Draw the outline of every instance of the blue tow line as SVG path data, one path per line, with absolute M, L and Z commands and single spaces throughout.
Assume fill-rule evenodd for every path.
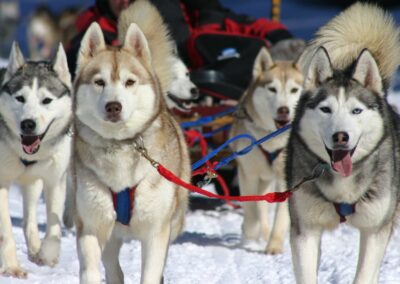
M 218 118 L 222 117 L 235 112 L 236 111 L 236 107 L 233 107 L 219 113 L 213 115 L 207 116 L 202 117 L 195 121 L 184 122 L 179 126 L 184 129 L 188 128 L 202 125 L 207 124 L 213 121 Z
M 239 151 L 236 151 L 231 155 L 222 159 L 215 167 L 214 169 L 217 170 L 223 166 L 227 164 L 238 156 L 244 155 L 250 152 L 254 147 L 259 145 L 285 132 L 291 128 L 291 123 L 263 137 L 258 140 L 249 134 L 240 134 L 231 138 L 224 143 L 220 146 L 212 151 L 201 159 L 196 162 L 191 166 L 193 171 L 197 169 L 204 164 L 218 153 L 231 144 L 236 141 L 242 139 L 246 139 L 250 141 L 250 144 L 246 147 Z

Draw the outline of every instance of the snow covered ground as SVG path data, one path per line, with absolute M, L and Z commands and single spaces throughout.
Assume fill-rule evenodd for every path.
M 288 238 L 285 243 L 285 250 L 282 255 L 272 256 L 246 250 L 240 247 L 240 228 L 242 220 L 241 210 L 225 209 L 218 211 L 196 211 L 188 213 L 186 227 L 183 234 L 170 248 L 165 274 L 165 283 L 190 284 L 202 283 L 215 284 L 238 284 L 242 283 L 255 284 L 267 283 L 276 284 L 290 284 L 294 282 Z M 78 277 L 79 265 L 77 257 L 74 232 L 64 230 L 62 241 L 60 263 L 54 268 L 40 267 L 28 261 L 25 243 L 21 226 L 22 222 L 22 214 L 21 197 L 18 189 L 14 187 L 11 191 L 10 205 L 13 224 L 13 229 L 17 244 L 18 256 L 23 266 L 30 272 L 27 280 L 22 280 L 0 277 L 0 283 L 4 284 L 21 283 L 52 283 L 63 284 L 78 283 Z M 319 270 L 319 282 L 324 284 L 351 283 L 355 273 L 358 247 L 358 232 L 346 225 L 341 225 L 338 230 L 325 233 L 323 237 L 321 263 Z M 380 283 L 385 284 L 400 284 L 400 231 L 398 227 L 391 238 L 381 270 Z M 120 257 L 121 262 L 125 276 L 125 284 L 139 283 L 140 277 L 140 247 L 138 242 L 134 241 L 124 245 Z M 39 207 L 39 221 L 42 234 L 44 234 L 45 222 L 45 208 L 42 200 Z

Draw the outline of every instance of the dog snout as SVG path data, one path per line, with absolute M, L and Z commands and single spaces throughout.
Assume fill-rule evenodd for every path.
M 192 94 L 192 99 L 196 100 L 197 99 L 199 98 L 199 89 L 196 87 L 192 87 L 190 90 L 191 96 Z
M 20 126 L 23 133 L 23 134 L 30 135 L 28 134 L 33 134 L 36 128 L 36 122 L 34 120 L 30 119 L 26 119 L 22 121 Z
M 289 108 L 285 106 L 282 106 L 277 109 L 278 120 L 280 120 L 284 121 L 289 120 L 289 116 L 290 112 Z
M 334 145 L 335 146 L 342 146 L 346 145 L 349 141 L 349 134 L 346 132 L 337 132 L 333 134 L 332 137 Z
M 120 115 L 122 111 L 122 106 L 120 102 L 114 101 L 112 102 L 108 102 L 105 106 L 106 114 L 108 119 L 114 122 L 118 121 L 120 119 Z

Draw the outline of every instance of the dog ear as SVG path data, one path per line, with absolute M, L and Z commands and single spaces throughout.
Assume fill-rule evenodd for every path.
M 104 38 L 103 33 L 98 23 L 94 22 L 90 26 L 86 32 L 81 42 L 81 43 L 78 55 L 77 65 L 78 69 L 85 64 L 87 60 L 95 56 L 99 51 L 104 50 L 106 46 Z
M 253 67 L 253 79 L 257 78 L 268 70 L 274 63 L 270 54 L 266 48 L 262 47 L 259 52 L 255 60 Z
M 21 51 L 17 42 L 13 41 L 12 48 L 10 53 L 9 62 L 7 68 L 7 70 L 5 74 L 3 82 L 5 82 L 9 80 L 17 71 L 19 69 L 24 65 L 25 61 Z
M 63 47 L 61 43 L 60 42 L 53 64 L 53 68 L 63 83 L 69 87 L 71 87 L 71 76 L 69 71 L 68 66 L 66 55 Z
M 307 75 L 304 82 L 304 87 L 306 90 L 310 90 L 314 89 L 318 87 L 325 81 L 333 75 L 333 71 L 328 53 L 324 47 L 320 47 L 315 53 L 312 57 L 310 64 L 306 73 Z
M 361 53 L 357 60 L 353 74 L 353 78 L 365 87 L 370 89 L 382 95 L 384 94 L 383 89 L 383 85 L 382 80 L 378 66 L 375 60 L 370 52 L 365 48 Z
M 129 27 L 126 34 L 124 42 L 123 48 L 127 50 L 137 58 L 140 60 L 143 60 L 149 67 L 151 60 L 150 50 L 148 44 L 148 43 L 143 33 L 138 26 L 134 23 L 132 23 Z

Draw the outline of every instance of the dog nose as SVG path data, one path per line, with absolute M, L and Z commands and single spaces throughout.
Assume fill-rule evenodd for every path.
M 284 106 L 283 107 L 279 107 L 277 111 L 278 115 L 289 115 L 290 111 L 288 107 Z
M 33 134 L 34 131 L 36 127 L 36 122 L 34 120 L 30 119 L 27 119 L 22 121 L 20 126 L 22 131 L 25 133 L 23 134 Z
M 332 137 L 335 146 L 336 145 L 346 145 L 349 141 L 349 136 L 347 132 L 335 132 Z
M 122 110 L 122 106 L 121 103 L 114 101 L 112 102 L 110 102 L 105 105 L 106 112 L 108 116 L 116 116 L 120 114 Z
M 199 89 L 196 87 L 194 87 L 190 89 L 190 92 L 192 96 L 192 99 L 198 99 L 199 95 Z

